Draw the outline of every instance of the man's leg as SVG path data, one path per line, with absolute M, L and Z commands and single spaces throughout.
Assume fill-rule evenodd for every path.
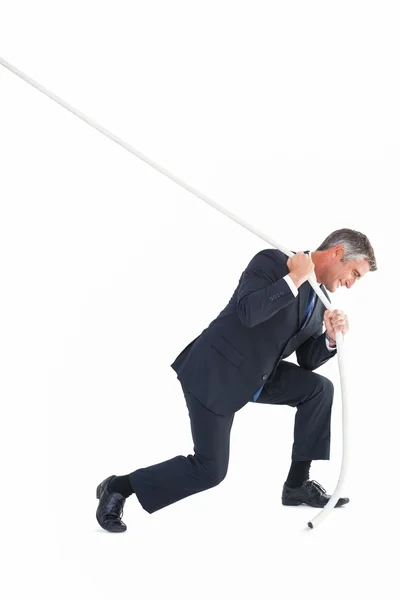
M 227 472 L 229 459 L 230 433 L 235 413 L 227 416 L 220 416 L 210 411 L 194 396 L 188 390 L 183 389 L 189 413 L 195 454 L 186 456 L 177 456 L 169 460 L 144 468 L 139 469 L 127 475 L 111 479 L 108 484 L 108 492 L 116 494 L 116 498 L 125 498 L 134 492 L 142 506 L 147 512 L 151 513 L 191 495 L 213 487 L 220 483 L 224 478 Z M 106 505 L 106 499 L 102 504 Z
M 299 504 L 303 502 L 315 506 L 324 506 L 329 498 L 324 489 L 315 482 L 308 482 L 311 460 L 329 460 L 330 454 L 330 430 L 331 414 L 334 391 L 333 383 L 323 376 L 302 368 L 290 362 L 281 361 L 272 380 L 267 382 L 256 403 L 287 405 L 297 407 L 294 429 L 294 440 L 292 450 L 292 463 L 284 487 L 282 500 L 286 504 Z M 340 506 L 348 502 L 348 498 L 340 498 L 336 506 Z
M 267 381 L 256 403 L 289 405 L 297 408 L 294 429 L 294 439 L 292 451 L 292 461 L 328 460 L 330 455 L 330 427 L 331 413 L 334 391 L 332 382 L 325 377 L 286 361 L 281 361 L 272 380 Z

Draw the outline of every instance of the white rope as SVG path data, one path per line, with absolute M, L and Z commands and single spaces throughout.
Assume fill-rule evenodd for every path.
M 34 80 L 0 57 L 0 64 L 7 69 L 31 85 L 57 103 L 110 139 L 188 191 L 240 225 L 282 252 L 289 257 L 295 254 L 279 243 L 270 236 L 265 234 L 188 184 L 165 169 L 134 148 L 128 143 L 94 121 Z M 344 361 L 343 357 L 344 347 L 342 332 L 336 332 L 339 369 L 341 382 L 342 400 L 342 462 L 339 480 L 332 496 L 326 505 L 308 525 L 311 529 L 316 526 L 331 512 L 335 505 L 340 493 L 346 473 L 347 459 L 347 393 Z M 317 283 L 313 272 L 308 281 L 326 308 L 332 311 L 332 306 Z

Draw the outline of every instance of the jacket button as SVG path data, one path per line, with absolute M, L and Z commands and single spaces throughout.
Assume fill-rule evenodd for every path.
M 264 380 L 268 379 L 267 378 L 267 375 L 263 375 L 262 378 Z

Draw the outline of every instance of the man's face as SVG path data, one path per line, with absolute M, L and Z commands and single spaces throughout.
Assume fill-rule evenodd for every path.
M 349 289 L 354 285 L 355 281 L 365 275 L 370 269 L 370 264 L 365 258 L 361 261 L 352 260 L 342 261 L 340 259 L 340 252 L 339 255 L 332 258 L 326 265 L 322 276 L 323 280 L 322 282 L 329 292 L 335 292 L 339 287 L 344 286 Z

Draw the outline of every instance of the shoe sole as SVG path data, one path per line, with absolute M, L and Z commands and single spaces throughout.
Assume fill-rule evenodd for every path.
M 294 500 L 286 499 L 282 499 L 282 503 L 283 505 L 292 506 L 297 506 L 303 503 L 303 502 L 298 501 Z
M 309 503 L 295 500 L 286 499 L 282 499 L 282 504 L 288 506 L 298 506 L 302 504 L 315 508 L 324 508 L 325 504 L 324 506 L 317 505 L 313 505 Z M 349 502 L 348 498 L 347 500 L 339 504 L 336 504 L 335 508 L 337 508 L 343 506 Z

